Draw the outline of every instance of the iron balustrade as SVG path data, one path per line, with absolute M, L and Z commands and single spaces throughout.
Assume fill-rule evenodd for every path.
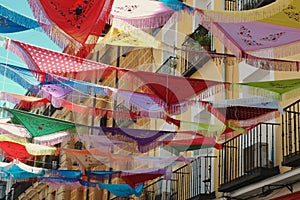
M 178 62 L 178 58 L 173 56 L 170 56 L 169 58 L 165 60 L 163 64 L 156 70 L 156 73 L 158 73 L 170 75 L 176 75 L 176 70 Z
M 134 123 L 138 122 L 136 118 L 132 118 L 128 119 L 118 115 L 120 114 L 117 111 L 115 114 L 115 116 L 113 120 L 115 120 L 115 124 L 119 127 L 127 128 L 128 127 Z M 127 109 L 129 108 L 125 107 L 123 102 L 121 103 L 119 103 L 115 108 L 115 110 L 121 112 L 130 112 L 133 110 L 131 109 Z M 121 113 L 120 115 L 122 115 Z
M 21 183 L 17 183 L 13 184 L 8 194 L 6 195 L 2 198 L 0 200 L 14 200 L 18 199 L 18 196 L 23 193 L 30 187 L 33 185 L 33 182 L 19 182 Z M 5 185 L 4 189 L 6 187 Z
M 211 49 L 211 43 L 212 38 L 210 34 L 207 29 L 206 30 L 203 26 L 199 25 L 197 29 L 191 34 L 190 34 L 182 44 L 181 55 L 180 73 L 184 76 L 189 76 L 195 72 L 202 67 L 205 63 L 209 61 L 210 57 L 209 53 L 208 55 L 208 50 L 210 53 Z M 201 41 L 205 43 L 203 38 L 209 38 L 210 42 L 205 47 L 200 45 Z
M 240 10 L 248 10 L 258 8 L 269 4 L 273 2 L 275 2 L 275 0 L 225 0 L 225 10 L 237 11 Z
M 299 100 L 294 103 L 290 105 L 285 108 L 282 117 L 282 144 L 283 160 L 282 164 L 286 166 L 288 166 L 295 167 L 300 165 L 300 111 L 300 100 Z
M 213 177 L 212 173 L 213 171 L 212 167 L 215 156 L 199 156 L 188 165 L 185 165 L 173 171 L 170 179 L 161 178 L 153 182 L 145 187 L 143 193 L 139 199 L 144 200 L 171 200 L 204 199 L 214 199 L 215 196 L 213 190 Z
M 275 128 L 280 124 L 270 123 L 262 123 L 252 128 L 248 133 L 231 139 L 223 143 L 222 148 L 219 152 L 219 191 L 225 192 L 229 192 L 241 187 L 257 181 L 262 178 L 265 178 L 265 176 L 271 176 L 279 173 L 279 168 L 274 166 L 275 160 Z

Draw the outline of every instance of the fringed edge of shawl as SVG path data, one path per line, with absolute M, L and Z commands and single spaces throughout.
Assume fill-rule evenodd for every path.
M 246 120 L 228 120 L 227 123 L 228 127 L 237 128 L 248 127 L 252 127 L 260 123 L 266 122 L 267 121 L 272 120 L 280 116 L 280 113 L 277 111 L 273 111 L 269 113 L 250 119 Z
M 51 40 L 61 48 L 63 48 L 63 49 L 67 47 L 75 51 L 74 55 L 75 54 L 82 48 L 82 44 L 77 41 L 69 36 L 62 30 L 44 14 L 46 13 L 43 7 L 40 3 L 39 1 L 33 0 L 28 0 L 29 5 L 33 12 L 34 17 L 37 19 L 40 25 L 44 31 L 51 39 Z
M 287 57 L 298 54 L 300 53 L 300 49 L 299 47 L 300 43 L 298 40 L 297 42 L 293 42 L 289 44 L 281 45 L 277 47 L 274 47 L 261 49 L 254 51 L 247 51 L 246 53 L 259 58 L 266 58 L 270 59 L 277 58 L 282 58 Z M 299 63 L 295 71 L 299 71 L 298 66 L 299 68 Z M 291 70 L 285 70 L 288 71 L 292 71 L 291 68 L 287 68 Z M 285 66 L 282 66 L 278 68 L 280 69 L 284 67 Z M 283 69 L 282 71 L 284 71 Z
M 197 12 L 201 15 L 202 15 L 203 20 L 213 22 L 217 22 L 236 23 L 254 21 L 256 21 L 264 19 L 272 16 L 277 13 L 281 12 L 282 10 L 287 8 L 289 6 L 295 1 L 293 0 L 277 0 L 277 1 L 266 6 L 259 8 L 250 10 L 240 11 L 221 11 L 209 10 L 195 9 L 195 12 Z
M 39 27 L 39 26 L 38 22 L 34 20 L 20 14 L 5 7 L 1 5 L 0 6 L 0 10 L 1 16 L 6 18 L 15 23 L 26 28 L 31 29 L 35 29 Z
M 122 29 L 123 28 L 120 28 L 124 26 L 124 22 L 136 28 L 143 29 L 150 29 L 157 28 L 163 26 L 170 20 L 173 22 L 177 21 L 178 17 L 177 15 L 173 15 L 175 11 L 171 11 L 166 14 L 164 13 L 160 15 L 151 16 L 147 17 L 139 18 L 128 18 L 115 16 L 111 15 L 109 16 L 109 20 L 108 22 L 115 27 L 118 28 Z

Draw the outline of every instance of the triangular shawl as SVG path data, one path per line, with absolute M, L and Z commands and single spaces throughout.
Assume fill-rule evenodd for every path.
M 35 86 L 35 84 L 29 79 L 31 78 L 32 80 L 32 75 L 28 69 L 23 68 L 12 65 L 1 63 L 0 64 L 0 74 L 4 76 L 5 78 L 9 78 L 11 80 L 15 82 L 25 89 L 29 90 Z
M 287 99 L 294 98 L 292 97 L 297 97 L 299 92 L 300 86 L 300 79 L 288 79 L 286 80 L 267 81 L 263 82 L 258 82 L 238 83 L 241 85 L 250 86 L 249 88 L 249 92 L 255 95 L 258 95 L 278 100 L 283 99 L 281 100 Z
M 190 12 L 194 10 L 194 8 L 190 6 L 185 4 L 178 0 L 159 0 L 159 1 L 164 3 L 165 5 L 178 12 L 179 11 L 186 11 Z
M 140 169 L 128 170 L 122 171 L 121 176 L 121 177 L 126 183 L 132 187 L 134 187 L 142 183 L 156 178 L 162 176 L 166 174 L 166 170 L 164 169 L 151 168 L 149 169 Z
M 34 29 L 39 27 L 39 26 L 38 22 L 29 18 L 14 11 L 7 8 L 2 5 L 0 5 L 0 33 L 11 33 L 16 32 L 25 31 L 29 29 Z
M 197 10 L 201 16 L 202 20 L 202 25 L 204 26 L 212 32 L 214 36 L 218 37 L 226 47 L 238 57 L 242 57 L 246 53 L 260 57 L 271 58 L 286 57 L 300 53 L 299 46 L 300 35 L 298 14 L 300 11 L 300 3 L 296 0 L 279 0 L 265 7 L 251 11 L 236 11 L 226 12 L 202 10 L 198 9 Z
M 142 193 L 144 185 L 145 184 L 140 184 L 140 185 L 134 188 L 127 184 L 111 184 L 99 183 L 98 186 L 99 188 L 106 189 L 116 196 L 119 197 L 128 197 L 132 195 L 134 195 L 137 197 L 139 197 Z
M 11 93 L 5 92 L 0 92 L 0 99 L 8 101 L 11 103 L 15 104 L 19 107 L 28 110 L 35 108 L 42 107 L 40 106 L 45 106 L 50 101 L 46 98 L 39 98 L 31 96 L 25 96 Z
M 46 76 L 44 73 L 54 74 L 62 76 L 76 79 L 81 80 L 93 80 L 102 78 L 106 78 L 110 76 L 114 68 L 108 65 L 85 59 L 78 57 L 73 56 L 42 48 L 21 42 L 12 40 L 9 40 L 7 48 L 18 55 L 28 66 L 32 72 L 36 72 L 40 75 L 37 78 L 42 82 L 46 81 Z
M 12 113 L 19 123 L 20 123 L 30 132 L 33 137 L 36 137 L 46 135 L 73 128 L 75 127 L 75 124 L 72 122 L 65 121 L 40 115 L 38 115 L 23 111 L 14 109 L 8 109 L 4 108 L 9 112 Z
M 209 110 L 212 114 L 213 114 L 221 121 L 228 126 L 228 127 L 238 131 L 243 131 L 247 129 L 250 129 L 259 123 L 262 123 L 266 121 L 274 119 L 279 116 L 278 108 L 265 108 L 246 106 L 228 106 L 230 107 L 213 108 Z M 243 128 L 237 130 L 236 128 Z
M 94 47 L 106 24 L 113 2 L 113 0 L 67 0 L 69 1 L 54 0 L 50 1 L 46 0 L 28 0 L 29 3 L 35 17 L 38 21 L 43 29 L 50 38 L 61 47 L 66 48 L 65 51 L 70 54 L 76 55 L 80 57 L 87 57 Z
M 161 43 L 161 42 L 156 39 L 151 35 L 143 31 L 131 26 L 128 23 L 127 26 L 131 28 L 124 29 L 126 28 L 122 26 L 117 27 L 119 28 L 114 27 L 114 23 L 113 25 L 110 29 L 110 31 L 105 35 L 106 36 L 97 43 L 101 44 L 105 44 L 119 46 L 141 47 L 158 49 L 162 48 Z M 151 1 L 154 2 L 156 1 Z
M 5 152 L 5 157 L 9 159 L 10 160 L 15 159 L 19 159 L 21 160 L 26 159 L 32 156 L 47 155 L 54 155 L 56 151 L 56 148 L 41 145 L 26 143 L 18 141 L 10 137 L 4 135 L 0 135 L 0 145 L 1 149 Z
M 15 160 L 11 161 L 13 162 L 8 163 L 6 163 L 10 165 L 0 169 L 1 173 L 1 178 L 17 180 L 32 178 L 36 177 L 43 176 L 46 174 L 47 174 L 48 170 L 46 169 L 35 167 L 30 166 L 23 163 L 19 161 Z M 7 164 L 2 162 L 0 164 L 2 167 L 2 163 L 5 164 Z
M 174 11 L 166 6 L 161 2 L 157 1 L 143 0 L 115 0 L 112 8 L 111 15 L 114 21 L 120 21 L 118 24 L 122 21 L 125 21 L 133 26 L 141 29 L 158 28 L 164 26 L 165 24 L 171 17 L 174 13 Z
M 205 91 L 211 87 L 211 90 L 201 94 L 201 98 L 209 97 L 207 96 L 212 95 L 218 91 L 221 91 L 224 87 L 224 83 L 216 81 L 207 80 L 176 76 L 169 75 L 140 71 L 126 70 L 122 70 L 125 75 L 133 80 L 133 82 L 137 84 L 137 87 L 145 88 L 149 91 L 155 94 L 164 101 L 166 106 L 179 103 L 193 96 Z M 219 87 L 213 87 L 215 86 L 221 86 Z

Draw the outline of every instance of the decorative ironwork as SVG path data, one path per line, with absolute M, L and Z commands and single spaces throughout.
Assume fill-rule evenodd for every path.
M 237 11 L 240 10 L 248 10 L 257 8 L 262 7 L 276 1 L 277 0 L 225 0 L 225 10 Z
M 112 120 L 115 120 L 115 124 L 119 127 L 123 127 L 124 128 L 128 127 L 134 123 L 138 122 L 136 121 L 138 120 L 134 118 L 128 119 L 124 119 L 124 117 L 118 116 L 118 113 L 116 113 L 116 115 L 114 119 Z M 122 102 L 118 104 L 115 109 L 116 111 L 125 112 L 130 112 L 131 110 L 126 107 L 125 107 L 123 102 Z
M 166 60 L 165 60 L 163 64 L 157 69 L 156 73 L 166 74 L 170 75 L 174 75 L 176 74 L 176 70 L 178 63 L 178 58 L 173 56 L 171 56 Z
M 293 167 L 300 166 L 300 100 L 284 108 L 284 112 L 282 116 L 282 144 L 283 160 L 282 165 L 287 166 Z
M 274 175 L 279 173 L 279 168 L 274 166 L 275 156 L 275 146 L 274 148 L 275 140 L 274 136 L 275 132 L 275 127 L 280 124 L 269 123 L 262 123 L 250 130 L 247 134 L 238 136 L 223 143 L 222 149 L 219 153 L 219 191 L 226 192 L 230 192 L 243 186 L 247 185 Z
M 207 29 L 206 30 L 203 26 L 199 25 L 198 27 L 192 34 L 188 35 L 187 39 L 182 43 L 181 56 L 181 67 L 180 72 L 181 72 L 183 76 L 189 76 L 203 66 L 210 59 L 210 55 L 206 52 L 211 50 L 211 48 L 212 38 L 210 34 Z
M 170 179 L 161 178 L 154 182 L 146 186 L 142 195 L 139 199 L 144 200 L 158 200 L 156 199 L 165 200 L 175 200 L 210 199 L 214 199 L 215 195 L 213 191 L 213 174 L 212 168 L 215 156 L 201 156 L 192 161 L 191 165 L 185 165 L 177 170 L 173 171 L 172 175 Z

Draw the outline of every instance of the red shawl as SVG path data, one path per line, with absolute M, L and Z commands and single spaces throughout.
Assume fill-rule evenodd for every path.
M 112 7 L 113 0 L 69 0 L 65 1 L 59 0 L 28 0 L 29 3 L 34 15 L 44 30 L 50 37 L 55 42 L 61 47 L 65 48 L 65 52 L 74 55 L 81 57 L 87 57 L 96 44 L 96 43 L 104 28 Z

